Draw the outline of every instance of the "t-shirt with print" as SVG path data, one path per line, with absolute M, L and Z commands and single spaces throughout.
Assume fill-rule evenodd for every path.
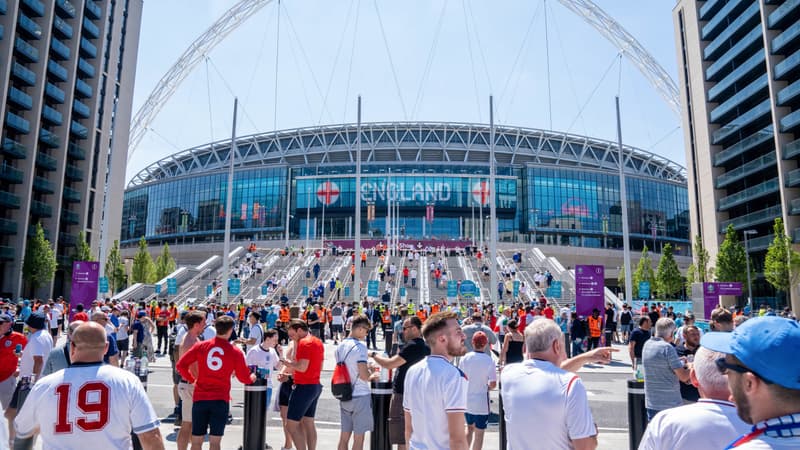
M 674 370 L 683 367 L 683 363 L 679 358 L 674 347 L 659 337 L 653 337 L 644 344 L 642 355 L 642 364 L 644 372 L 645 388 L 645 403 L 647 408 L 658 411 L 682 405 L 683 403 L 680 393 L 680 382 Z
M 269 348 L 265 349 L 262 345 L 255 345 L 246 353 L 246 361 L 248 366 L 256 366 L 267 371 L 265 378 L 266 378 L 268 387 L 272 387 L 272 374 L 280 365 L 279 358 L 274 348 Z
M 244 384 L 250 384 L 250 371 L 246 364 L 244 355 L 240 349 L 224 339 L 218 337 L 214 339 L 197 343 L 181 356 L 176 365 L 176 370 L 186 380 L 195 385 L 193 396 L 193 401 L 215 400 L 230 401 L 231 381 L 231 375 L 235 374 L 238 380 Z M 197 363 L 197 378 L 190 372 L 189 368 L 193 363 Z
M 43 364 L 44 363 L 53 347 L 53 342 L 49 331 L 39 330 L 29 335 L 27 344 L 23 350 L 19 368 L 19 372 L 20 377 L 29 377 L 33 375 L 34 365 L 34 357 L 39 355 L 42 359 Z M 34 374 L 38 376 L 40 374 Z
M 311 384 L 316 385 L 320 384 L 320 375 L 322 368 L 324 357 L 324 348 L 320 340 L 310 334 L 298 341 L 295 354 L 295 360 L 299 361 L 304 359 L 309 360 L 308 366 L 306 372 L 294 371 L 294 384 Z
M 21 333 L 11 331 L 0 338 L 0 382 L 9 378 L 17 369 L 18 359 L 15 353 L 17 344 L 23 348 L 27 345 L 27 338 Z
M 366 347 L 364 343 L 352 337 L 343 340 L 336 349 L 336 362 L 343 362 L 347 365 L 348 371 L 353 389 L 352 397 L 359 397 L 372 394 L 368 382 L 359 378 L 359 364 L 362 363 L 366 364 L 368 356 Z
M 393 392 L 399 394 L 404 394 L 404 383 L 406 374 L 410 367 L 423 359 L 430 354 L 430 349 L 422 338 L 417 338 L 410 341 L 400 350 L 399 354 L 406 362 L 398 368 L 395 374 L 393 382 Z
M 473 351 L 466 354 L 461 360 L 458 367 L 465 373 L 468 379 L 467 400 L 467 413 L 475 415 L 489 415 L 489 406 L 488 387 L 489 383 L 497 380 L 496 367 L 492 357 L 483 352 L 477 352 Z

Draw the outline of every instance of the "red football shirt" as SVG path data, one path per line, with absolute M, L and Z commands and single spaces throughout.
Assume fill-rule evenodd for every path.
M 251 384 L 249 368 L 246 363 L 245 357 L 241 350 L 224 339 L 217 337 L 214 339 L 197 343 L 179 359 L 176 365 L 176 369 L 184 379 L 195 385 L 193 401 L 214 400 L 230 401 L 231 381 L 231 375 L 235 373 L 238 380 L 245 384 Z M 189 365 L 197 363 L 197 376 L 196 380 L 189 369 Z
M 15 353 L 16 346 L 20 343 L 24 349 L 27 343 L 27 339 L 23 334 L 16 332 L 10 332 L 0 338 L 0 381 L 4 381 L 7 379 L 16 371 L 18 363 L 18 359 Z
M 89 320 L 87 313 L 82 311 L 83 312 L 78 312 L 73 315 L 72 320 L 73 321 L 81 321 L 88 322 Z
M 295 355 L 295 360 L 301 360 L 306 359 L 310 361 L 306 371 L 302 372 L 295 370 L 294 375 L 294 383 L 302 385 L 320 384 L 320 376 L 323 364 L 324 356 L 324 347 L 321 340 L 310 334 L 304 338 L 300 339 L 297 344 Z

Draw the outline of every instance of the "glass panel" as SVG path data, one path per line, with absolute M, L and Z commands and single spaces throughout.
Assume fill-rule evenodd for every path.
M 99 37 L 100 29 L 86 16 L 83 21 L 83 27 L 86 32 L 93 38 Z
M 45 88 L 45 92 L 47 95 L 58 103 L 63 103 L 65 100 L 65 92 L 48 81 Z
M 73 108 L 76 113 L 84 118 L 88 118 L 90 115 L 90 108 L 79 100 L 75 99 L 73 102 Z
M 56 30 L 60 32 L 63 37 L 68 39 L 72 37 L 73 31 L 72 27 L 65 21 L 59 17 L 55 17 L 53 25 Z
M 22 4 L 28 7 L 35 16 L 40 17 L 44 15 L 44 7 L 43 3 L 39 0 L 22 0 Z
M 42 111 L 42 117 L 47 120 L 52 124 L 61 125 L 63 122 L 63 118 L 61 113 L 49 106 L 45 105 Z
M 772 53 L 779 53 L 788 45 L 795 41 L 800 35 L 800 22 L 796 22 L 793 24 L 772 40 Z
M 22 65 L 14 61 L 12 72 L 15 77 L 29 86 L 35 85 L 36 81 L 36 77 L 34 72 L 28 69 Z
M 7 110 L 6 117 L 6 125 L 16 130 L 21 133 L 26 134 L 30 133 L 30 126 L 29 122 L 25 119 Z
M 738 7 L 742 0 L 733 0 L 727 2 L 723 8 L 721 8 L 707 24 L 702 27 L 701 38 L 704 40 L 708 40 L 712 38 L 712 34 L 718 31 L 719 27 L 728 23 L 728 17 L 733 10 Z
M 757 42 L 761 40 L 761 25 L 757 24 L 752 30 L 745 35 L 706 70 L 706 80 L 711 81 L 715 79 L 723 69 L 729 68 L 732 61 L 742 53 L 746 49 Z
M 713 133 L 712 143 L 716 145 L 726 138 L 770 112 L 770 100 L 767 99 L 762 102 Z
M 56 0 L 56 4 L 59 8 L 58 7 L 58 11 L 63 12 L 67 16 L 71 18 L 75 18 L 76 11 L 75 7 L 67 0 Z
M 86 0 L 85 9 L 93 19 L 99 19 L 102 13 L 101 8 L 92 0 Z
M 775 205 L 752 213 L 737 217 L 737 218 L 720 222 L 720 234 L 724 234 L 725 230 L 729 224 L 732 224 L 737 231 L 757 224 L 775 221 L 774 218 L 782 215 L 782 207 L 779 205 Z
M 776 154 L 771 152 L 756 159 L 746 163 L 717 177 L 715 187 L 719 189 L 724 187 L 747 176 L 769 167 L 774 167 L 777 160 Z
M 37 62 L 39 57 L 39 53 L 37 49 L 31 45 L 21 38 L 17 37 L 15 41 L 15 49 L 30 62 Z
M 24 14 L 25 13 L 19 13 L 18 23 L 21 29 L 25 30 L 28 36 L 34 39 L 40 39 L 42 35 L 42 30 L 40 26 L 35 22 Z
M 70 55 L 70 49 L 63 43 L 57 38 L 53 37 L 51 40 L 51 48 L 55 54 L 55 56 L 59 56 L 61 60 L 69 59 Z
M 86 139 L 88 136 L 88 128 L 81 124 L 75 121 L 72 121 L 71 126 L 71 133 L 81 138 Z
M 724 45 L 729 45 L 732 36 L 747 22 L 759 14 L 759 5 L 756 1 L 741 14 L 741 15 L 728 25 L 725 28 L 714 40 L 705 47 L 704 52 L 704 57 L 706 60 L 715 58 L 719 50 L 723 48 Z
M 86 55 L 91 58 L 95 58 L 97 54 L 96 46 L 92 44 L 89 40 L 85 38 L 81 38 L 80 47 L 82 54 Z
M 765 56 L 764 52 L 757 52 L 732 71 L 720 81 L 708 90 L 709 102 L 716 102 L 719 96 L 733 86 L 743 77 L 752 71 L 757 69 L 765 63 Z
M 713 109 L 709 116 L 711 122 L 717 122 L 724 116 L 736 107 L 752 98 L 763 91 L 766 91 L 768 86 L 768 75 L 765 73 L 740 91 L 735 94 L 722 104 Z
M 780 184 L 778 179 L 776 178 L 740 191 L 735 194 L 724 197 L 720 199 L 718 208 L 721 212 L 732 207 L 746 202 L 767 194 L 778 192 Z
M 53 60 L 51 58 L 48 62 L 48 71 L 56 77 L 60 81 L 66 81 L 68 74 L 67 69 L 62 66 Z
M 95 70 L 93 66 L 88 62 L 82 58 L 79 58 L 78 64 L 78 68 L 86 75 L 90 78 L 93 78 L 95 74 Z
M 13 86 L 9 87 L 9 99 L 18 106 L 26 110 L 30 110 L 32 107 L 32 100 L 31 96 Z

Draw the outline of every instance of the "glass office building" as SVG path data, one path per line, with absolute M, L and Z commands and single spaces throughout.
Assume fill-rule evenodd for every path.
M 611 142 L 539 130 L 498 127 L 496 141 L 497 174 L 494 187 L 489 186 L 489 127 L 482 125 L 447 123 L 375 123 L 362 126 L 362 180 L 356 187 L 355 170 L 357 134 L 355 125 L 306 128 L 244 137 L 237 141 L 231 219 L 233 240 L 285 240 L 287 231 L 291 240 L 352 239 L 355 231 L 354 214 L 356 195 L 361 195 L 362 238 L 381 238 L 387 235 L 387 216 L 391 207 L 399 217 L 398 232 L 403 238 L 481 241 L 481 236 L 488 240 L 489 195 L 495 195 L 500 241 L 601 248 L 622 248 L 617 145 Z M 230 140 L 190 149 L 152 164 L 134 177 L 125 193 L 121 234 L 123 246 L 134 246 L 143 235 L 152 245 L 222 241 L 224 227 Z M 657 156 L 632 147 L 624 147 L 632 248 L 659 248 L 669 241 L 680 255 L 689 253 L 688 202 L 684 168 Z

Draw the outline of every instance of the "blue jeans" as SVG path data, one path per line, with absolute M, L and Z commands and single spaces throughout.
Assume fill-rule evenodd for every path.
M 648 421 L 652 421 L 656 414 L 660 412 L 662 410 L 658 410 L 647 408 L 646 409 L 646 410 Z

